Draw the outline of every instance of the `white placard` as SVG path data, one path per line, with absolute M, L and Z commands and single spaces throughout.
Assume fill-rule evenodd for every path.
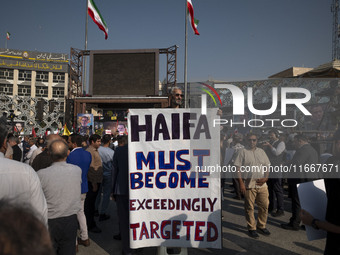
M 327 204 L 327 199 L 325 187 L 323 179 L 314 181 L 302 183 L 297 185 L 298 192 L 301 208 L 309 212 L 316 218 L 320 220 L 325 220 Z M 306 231 L 307 237 L 309 241 L 326 238 L 326 231 L 321 230 L 317 230 L 310 226 L 306 226 Z
M 219 164 L 220 148 L 219 143 L 220 135 L 219 126 L 213 127 L 213 120 L 217 118 L 215 109 L 211 109 L 203 116 L 200 109 L 130 109 L 128 120 L 129 134 L 129 172 L 130 244 L 131 248 L 137 248 L 151 246 L 217 248 L 221 248 L 221 202 L 219 173 L 202 172 L 209 166 L 215 167 Z M 202 171 L 198 172 L 198 167 L 201 163 Z

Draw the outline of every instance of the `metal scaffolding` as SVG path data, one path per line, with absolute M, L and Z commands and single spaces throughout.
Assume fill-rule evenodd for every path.
M 79 49 L 71 48 L 70 53 L 70 69 L 69 73 L 70 73 L 69 85 L 68 98 L 71 99 L 81 96 L 83 92 L 82 93 L 83 87 L 83 67 L 84 55 L 84 51 Z
M 160 49 L 160 54 L 166 54 L 167 56 L 167 83 L 166 85 L 168 90 L 167 90 L 168 92 L 170 88 L 176 86 L 177 78 L 177 50 L 178 46 L 176 45 L 175 45 L 168 48 L 162 49 Z

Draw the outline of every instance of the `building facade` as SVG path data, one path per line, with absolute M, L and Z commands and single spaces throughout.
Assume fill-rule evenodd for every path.
M 52 53 L 33 51 L 6 49 L 0 49 L 0 92 L 1 100 L 0 111 L 5 112 L 14 111 L 16 117 L 15 121 L 21 121 L 25 123 L 25 126 L 45 126 L 56 125 L 60 117 L 58 113 L 64 112 L 65 100 L 68 92 L 69 74 L 69 63 L 68 54 Z M 43 119 L 46 121 L 41 125 Z
M 0 93 L 11 96 L 28 96 L 49 99 L 63 99 L 67 96 L 68 80 L 68 55 L 64 54 L 26 51 L 6 49 L 0 49 Z

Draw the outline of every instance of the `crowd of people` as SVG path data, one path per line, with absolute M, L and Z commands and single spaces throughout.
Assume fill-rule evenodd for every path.
M 132 254 L 129 244 L 128 142 L 127 135 L 112 136 L 108 134 L 101 136 L 94 134 L 89 137 L 74 134 L 67 136 L 52 134 L 42 138 L 26 136 L 21 140 L 13 134 L 9 134 L 5 125 L 0 125 L 0 254 L 75 254 L 79 245 L 90 246 L 89 232 L 101 234 L 101 230 L 95 222 L 109 220 L 108 207 L 112 194 L 117 206 L 120 233 L 113 238 L 122 241 L 123 254 Z M 278 166 L 286 164 L 301 166 L 322 162 L 340 165 L 340 132 L 335 133 L 333 139 L 333 150 L 331 154 L 319 155 L 306 136 L 297 133 L 290 142 L 278 130 L 272 129 L 265 135 L 266 141 L 254 133 L 242 134 L 236 133 L 226 139 L 221 139 L 222 164 L 235 166 L 238 171 L 232 177 L 236 200 L 244 200 L 245 215 L 249 236 L 256 239 L 260 234 L 268 237 L 271 233 L 267 226 L 268 213 L 277 218 L 285 214 L 283 201 L 284 183 L 288 185 L 292 216 L 289 222 L 280 226 L 285 230 L 298 231 L 301 223 L 312 226 L 316 229 L 322 229 L 328 232 L 325 254 L 340 254 L 340 220 L 339 213 L 340 195 L 340 178 L 325 179 L 328 201 L 326 220 L 316 219 L 308 212 L 301 208 L 296 184 L 312 180 L 306 177 L 285 179 L 280 173 L 271 176 L 266 169 L 270 166 Z M 179 108 L 182 102 L 182 91 L 176 87 L 172 92 L 171 108 Z M 239 170 L 245 166 L 257 166 L 260 171 L 244 174 Z M 22 237 L 30 235 L 29 241 L 18 244 L 15 236 Z M 255 202 L 258 207 L 257 221 L 255 217 Z M 222 184 L 226 181 L 222 175 Z M 117 144 L 113 143 L 116 138 Z
M 116 201 L 120 233 L 112 238 L 122 241 L 123 254 L 132 254 L 129 243 L 128 151 L 127 144 L 127 137 L 122 130 L 118 130 L 116 137 L 106 134 L 101 137 L 97 134 L 87 135 L 74 134 L 67 136 L 52 134 L 42 137 L 29 136 L 19 137 L 9 132 L 5 115 L 1 119 L 0 130 L 0 220 L 11 213 L 19 216 L 26 212 L 25 219 L 29 219 L 25 226 L 17 226 L 15 222 L 0 222 L 6 229 L 0 229 L 0 254 L 75 254 L 79 245 L 90 246 L 90 241 L 88 232 L 101 233 L 101 229 L 97 226 L 95 216 L 99 221 L 109 220 L 108 206 L 111 198 Z M 178 108 L 182 102 L 182 95 L 181 90 L 175 88 L 172 92 L 171 108 Z M 13 236 L 22 237 L 27 231 L 30 226 L 32 231 L 41 231 L 31 235 L 33 240 L 29 243 L 16 243 Z M 40 242 L 41 246 L 37 245 L 33 250 L 31 246 Z M 118 129 L 126 127 L 118 124 Z M 38 239 L 44 234 L 44 239 Z M 12 216 L 7 218 L 15 220 Z
M 327 231 L 325 254 L 340 254 L 340 219 L 339 215 L 340 193 L 340 173 L 334 174 L 330 168 L 340 163 L 340 130 L 335 133 L 332 138 L 332 152 L 318 153 L 318 146 L 312 143 L 312 139 L 304 134 L 286 135 L 275 129 L 271 129 L 267 133 L 260 136 L 254 133 L 249 133 L 245 135 L 238 133 L 221 140 L 222 164 L 235 166 L 237 171 L 232 177 L 235 196 L 233 198 L 239 200 L 244 199 L 244 206 L 248 233 L 250 237 L 257 239 L 260 234 L 268 237 L 271 233 L 266 227 L 267 220 L 269 213 L 274 217 L 279 217 L 285 215 L 284 200 L 284 187 L 288 187 L 288 194 L 291 206 L 291 216 L 289 222 L 281 225 L 284 230 L 297 231 L 305 226 L 300 224 L 310 225 L 317 230 L 322 229 Z M 324 178 L 325 185 L 328 199 L 328 203 L 325 220 L 316 219 L 308 212 L 301 208 L 297 186 L 298 184 L 319 179 Z M 282 166 L 289 166 L 293 169 L 308 169 L 319 164 L 328 168 L 323 171 L 326 175 L 322 176 L 315 173 L 295 174 L 287 174 L 283 171 L 268 171 L 269 167 Z M 240 168 L 246 166 L 256 167 L 257 171 L 251 172 L 242 172 Z M 255 202 L 258 208 L 257 221 L 254 215 Z M 226 178 L 231 176 L 224 176 L 221 183 L 224 184 Z M 292 140 L 286 140 L 288 136 Z
M 111 197 L 116 200 L 119 218 L 120 234 L 113 237 L 122 241 L 124 254 L 130 254 L 128 227 L 128 162 L 127 135 L 121 135 L 116 137 L 106 134 L 102 136 L 94 134 L 89 137 L 73 134 L 69 136 L 62 136 L 55 134 L 37 138 L 30 136 L 26 136 L 20 139 L 8 131 L 6 126 L 0 124 L 0 141 L 1 145 L 0 156 L 1 165 L 0 172 L 0 218 L 5 216 L 8 210 L 13 210 L 20 214 L 23 210 L 19 205 L 30 208 L 27 212 L 31 220 L 28 224 L 39 221 L 43 227 L 37 225 L 32 231 L 38 229 L 46 234 L 48 228 L 49 237 L 46 242 L 42 242 L 46 250 L 41 249 L 41 253 L 32 249 L 33 254 L 75 254 L 79 245 L 90 246 L 88 232 L 101 233 L 101 229 L 97 226 L 95 217 L 99 216 L 97 221 L 104 221 L 109 219 L 108 207 Z M 10 237 L 3 239 L 3 235 L 9 235 L 0 231 L 0 254 L 27 254 L 19 252 L 24 248 L 17 248 L 15 243 L 11 243 Z M 41 236 L 41 232 L 37 237 Z

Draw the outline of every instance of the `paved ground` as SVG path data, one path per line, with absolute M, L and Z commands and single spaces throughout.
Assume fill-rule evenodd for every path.
M 228 254 L 233 255 L 243 254 L 266 255 L 272 254 L 279 255 L 291 255 L 304 254 L 313 255 L 322 254 L 326 240 L 308 241 L 306 237 L 306 232 L 302 230 L 298 231 L 289 231 L 281 229 L 279 224 L 288 222 L 290 215 L 291 217 L 289 199 L 285 195 L 285 206 L 286 212 L 284 216 L 277 218 L 269 216 L 267 228 L 273 233 L 268 237 L 261 236 L 256 240 L 249 237 L 248 238 L 244 215 L 243 201 L 234 200 L 229 185 L 225 190 L 224 195 L 225 199 L 222 205 L 223 213 L 222 231 L 223 229 L 223 249 L 219 250 L 213 249 L 188 249 L 188 254 L 203 255 L 217 254 L 224 255 Z M 113 235 L 118 233 L 118 224 L 115 203 L 111 201 L 109 210 L 112 219 L 103 222 L 99 222 L 98 226 L 104 231 L 100 234 L 90 234 L 91 244 L 89 247 L 79 246 L 79 250 L 78 255 L 117 255 L 122 254 L 120 241 L 113 240 Z M 148 255 L 157 254 L 157 248 L 145 248 L 142 254 Z

